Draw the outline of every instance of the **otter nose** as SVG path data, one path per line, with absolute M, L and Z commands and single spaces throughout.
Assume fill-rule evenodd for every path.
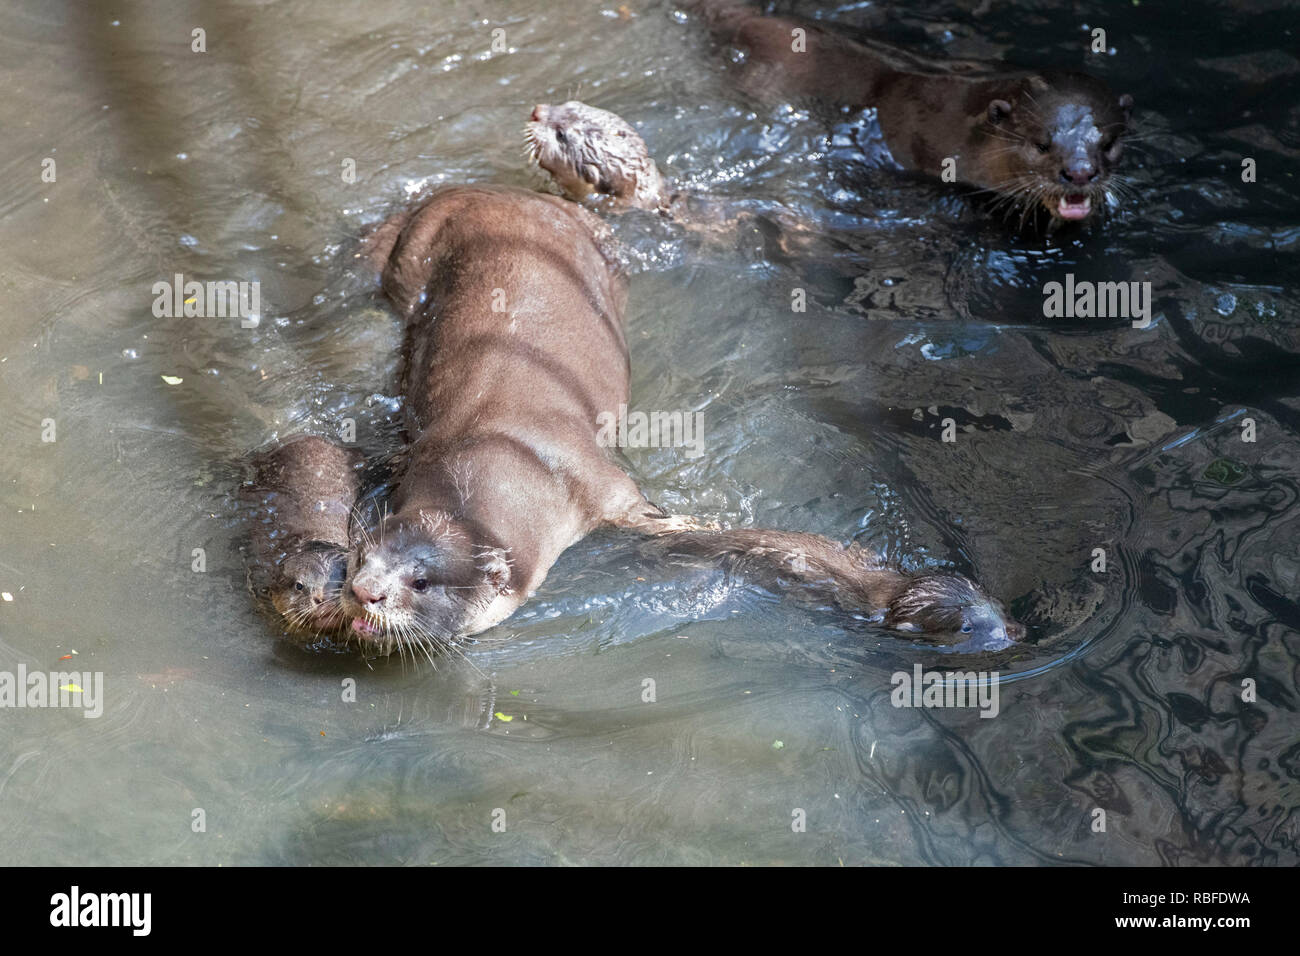
M 1077 185 L 1085 185 L 1097 176 L 1096 168 L 1089 164 L 1084 163 L 1071 166 L 1061 170 L 1061 177 L 1064 182 Z
M 377 595 L 362 585 L 354 582 L 351 587 L 352 591 L 358 602 L 364 606 L 376 605 L 384 600 L 385 595 L 381 594 Z
M 1008 621 L 1005 626 L 1006 636 L 1013 641 L 1018 641 L 1022 640 L 1026 632 L 1025 627 L 1020 623 L 1013 621 Z
M 544 105 L 539 104 L 534 106 L 531 116 L 531 120 L 535 122 L 541 122 L 546 109 Z

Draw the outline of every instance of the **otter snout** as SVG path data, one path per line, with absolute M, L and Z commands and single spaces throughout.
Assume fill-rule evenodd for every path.
M 1059 174 L 1063 183 L 1074 185 L 1086 185 L 1096 178 L 1098 172 L 1095 166 L 1088 162 L 1081 162 L 1062 169 Z
M 960 646 L 968 650 L 1000 650 L 1021 640 L 1025 634 L 1024 627 L 1006 614 L 999 604 L 990 600 L 983 605 L 967 608 L 963 613 L 963 620 L 959 633 L 965 639 Z
M 533 109 L 530 117 L 532 122 L 544 122 L 549 109 L 548 105 L 542 104 L 536 104 Z
M 364 608 L 376 608 L 384 601 L 386 596 L 378 582 L 371 581 L 366 583 L 354 581 L 351 586 L 352 593 L 356 601 Z

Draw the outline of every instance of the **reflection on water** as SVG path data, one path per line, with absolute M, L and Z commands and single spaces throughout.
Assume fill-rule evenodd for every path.
M 130 15 L 93 4 L 20 3 L 1 14 L 0 63 L 8 80 L 0 353 L 0 605 L 0 670 L 100 670 L 107 680 L 105 715 L 89 721 L 73 710 L 0 710 L 0 862 L 109 863 L 1249 863 L 1300 863 L 1297 576 L 1300 358 L 1294 282 L 1300 192 L 1286 170 L 1300 147 L 1299 74 L 1281 44 L 1286 14 L 1209 12 L 1216 43 L 1142 5 L 1105 13 L 1115 55 L 1090 66 L 1137 97 L 1143 135 L 1125 162 L 1144 198 L 1097 225 L 1050 242 L 1013 232 L 941 186 L 865 164 L 879 140 L 870 115 L 828 126 L 805 109 L 758 109 L 738 98 L 696 29 L 649 0 L 620 7 L 489 2 L 469 10 L 395 2 L 161 5 Z M 400 413 L 392 379 L 401 336 L 352 260 L 352 237 L 422 188 L 443 182 L 541 183 L 523 164 L 521 129 L 532 104 L 573 94 L 634 120 L 670 176 L 712 199 L 796 213 L 820 234 L 808 249 L 781 252 L 759 230 L 705 245 L 645 216 L 614 223 L 630 251 L 634 407 L 703 411 L 707 453 L 633 448 L 628 459 L 652 498 L 671 509 L 860 539 L 913 568 L 945 563 L 974 573 L 1032 626 L 1029 643 L 998 655 L 952 657 L 696 569 L 660 567 L 619 534 L 598 534 L 567 552 L 533 602 L 436 671 L 301 650 L 283 642 L 246 594 L 233 496 L 247 451 L 290 431 L 332 432 L 349 417 L 371 455 L 398 450 Z M 918 10 L 863 6 L 833 15 L 923 49 L 1078 67 L 1082 13 L 1038 3 L 1034 16 L 939 3 Z M 1153 283 L 1154 326 L 1042 318 L 1042 286 L 1065 275 Z M 917 664 L 1001 671 L 999 714 L 891 707 L 890 674 Z M 174 276 L 260 281 L 263 321 L 154 318 L 150 286 Z M 1241 156 L 1258 159 L 1259 182 L 1239 183 Z M 809 311 L 790 313 L 792 288 L 808 289 Z M 510 54 L 490 52 L 494 27 L 505 28 Z M 937 441 L 945 417 L 960 429 L 955 445 Z M 194 26 L 206 29 L 208 53 L 190 52 Z M 792 809 L 807 811 L 808 832 L 791 832 Z M 1107 833 L 1091 831 L 1094 809 L 1107 810 Z

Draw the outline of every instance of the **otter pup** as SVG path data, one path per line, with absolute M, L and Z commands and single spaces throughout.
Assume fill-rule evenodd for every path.
M 568 198 L 578 200 L 593 192 L 612 196 L 617 201 L 638 208 L 666 213 L 673 199 L 642 137 L 626 122 L 614 113 L 574 100 L 557 106 L 542 104 L 535 106 L 525 130 L 525 141 L 530 158 L 550 175 Z
M 1100 79 L 1078 72 L 1012 69 L 976 60 L 934 60 L 873 40 L 852 41 L 810 21 L 765 16 L 733 0 L 700 0 L 687 6 L 698 10 L 717 40 L 740 51 L 740 83 L 754 95 L 809 97 L 839 106 L 876 109 L 880 127 L 893 158 L 906 168 L 941 177 L 950 161 L 956 180 L 998 195 L 995 203 L 1024 209 L 1044 208 L 1055 223 L 1089 219 L 1104 199 L 1115 201 L 1119 187 L 1113 171 L 1119 161 L 1133 106 L 1131 95 L 1115 96 Z M 801 45 L 794 40 L 795 29 L 804 31 Z
M 252 486 L 244 491 L 261 513 L 251 536 L 254 567 L 266 584 L 262 587 L 292 632 L 317 633 L 341 628 L 345 621 L 340 600 L 350 546 L 349 519 L 359 492 L 359 468 L 364 459 L 361 453 L 315 436 L 295 437 L 254 458 L 255 477 Z
M 925 633 L 968 650 L 999 650 L 1024 637 L 1024 627 L 1010 618 L 1002 604 L 961 574 L 934 571 L 912 576 L 887 568 L 876 554 L 854 543 L 843 546 L 818 534 L 749 528 L 727 530 L 675 533 L 656 540 L 654 549 L 670 557 L 699 559 L 709 564 L 722 563 L 732 571 L 776 593 L 796 593 L 831 601 L 847 612 L 864 615 L 869 622 L 900 631 Z

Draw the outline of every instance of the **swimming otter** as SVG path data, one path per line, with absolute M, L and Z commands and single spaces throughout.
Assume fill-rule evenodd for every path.
M 818 534 L 750 528 L 720 531 L 680 532 L 655 540 L 652 549 L 669 557 L 697 559 L 711 565 L 722 564 L 731 571 L 775 593 L 804 595 L 831 601 L 848 612 L 863 615 L 869 622 L 900 631 L 921 633 L 968 650 L 998 650 L 1024 637 L 1024 628 L 1009 616 L 1004 607 L 965 576 L 952 572 L 933 572 L 911 575 L 887 568 L 878 556 L 853 542 L 845 547 Z
M 637 208 L 667 212 L 673 198 L 642 137 L 626 122 L 614 113 L 574 100 L 556 106 L 545 104 L 536 105 L 525 128 L 525 139 L 530 158 L 552 177 L 568 198 L 578 200 L 593 192 L 612 196 L 618 201 Z
M 260 514 L 252 532 L 253 567 L 272 603 L 292 632 L 318 633 L 339 629 L 345 622 L 340 600 L 350 546 L 348 521 L 359 492 L 361 453 L 315 436 L 295 437 L 254 458 L 255 480 L 243 493 Z
M 556 106 L 541 104 L 535 106 L 524 132 L 529 156 L 552 179 L 568 198 L 578 202 L 593 194 L 609 196 L 616 207 L 638 208 L 658 212 L 707 244 L 722 243 L 739 235 L 742 226 L 753 226 L 773 241 L 767 246 L 769 254 L 777 259 L 794 255 L 813 256 L 819 232 L 787 210 L 769 207 L 761 217 L 747 209 L 674 190 L 659 171 L 642 137 L 617 114 L 575 100 Z
M 367 256 L 383 264 L 383 290 L 408 323 L 402 375 L 411 443 L 386 516 L 351 554 L 343 602 L 353 635 L 378 653 L 424 653 L 487 629 L 509 617 L 541 583 L 561 552 L 599 526 L 609 525 L 649 535 L 688 534 L 707 544 L 762 545 L 741 532 L 723 532 L 691 516 L 670 516 L 649 502 L 600 441 L 600 414 L 628 403 L 629 365 L 624 325 L 626 278 L 607 248 L 606 230 L 590 211 L 557 197 L 507 187 L 454 186 L 441 189 L 412 211 L 399 214 L 370 234 Z M 925 601 L 960 589 L 955 580 L 946 587 L 908 587 L 895 572 L 854 567 L 845 584 L 897 592 L 890 627 L 961 627 L 961 618 Z M 970 582 L 971 606 L 987 600 Z
M 383 263 L 383 291 L 408 323 L 402 377 L 411 447 L 390 502 L 391 512 L 352 554 L 344 603 L 354 634 L 381 652 L 428 649 L 485 630 L 509 616 L 539 586 L 560 553 L 598 526 L 607 524 L 652 534 L 705 527 L 693 518 L 668 515 L 649 502 L 598 439 L 598 416 L 628 402 L 629 366 L 624 324 L 627 280 L 607 246 L 607 232 L 596 216 L 564 199 L 508 187 L 454 186 L 439 190 L 413 211 L 401 213 L 370 235 L 367 256 Z
M 1086 220 L 1105 199 L 1114 202 L 1123 186 L 1112 171 L 1119 161 L 1133 106 L 1131 95 L 1115 96 L 1101 80 L 1081 72 L 1022 70 L 974 60 L 932 60 L 878 41 L 847 39 L 814 22 L 767 16 L 733 0 L 697 0 L 686 5 L 700 14 L 718 40 L 740 51 L 739 82 L 755 96 L 807 97 L 855 109 L 875 107 L 882 133 L 893 156 L 903 167 L 942 177 L 949 159 L 956 180 L 998 195 L 996 203 L 1031 211 L 1039 205 L 1057 222 Z M 803 30 L 802 49 L 796 53 L 795 29 Z

